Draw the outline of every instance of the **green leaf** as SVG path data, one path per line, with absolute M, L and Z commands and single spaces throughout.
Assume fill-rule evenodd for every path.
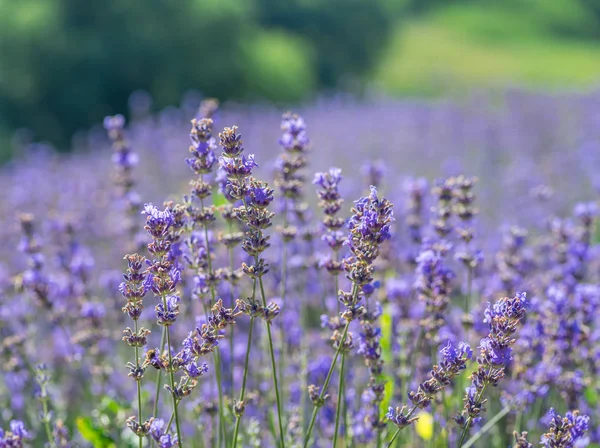
M 100 409 L 104 411 L 107 411 L 115 415 L 119 413 L 119 411 L 127 409 L 123 407 L 123 406 L 113 399 L 109 397 L 103 397 L 102 401 L 101 402 Z
M 103 430 L 95 425 L 90 417 L 80 417 L 76 419 L 76 425 L 79 432 L 84 439 L 92 444 L 94 448 L 111 448 L 115 447 L 114 441 L 109 437 L 105 435 Z
M 598 392 L 595 387 L 591 386 L 589 386 L 585 389 L 584 393 L 584 396 L 587 402 L 590 406 L 595 407 L 598 403 L 599 399 L 599 395 Z
M 390 305 L 386 304 L 384 307 L 384 311 L 380 317 L 382 336 L 380 340 L 380 343 L 382 351 L 382 357 L 386 365 L 391 365 L 393 361 L 392 344 L 393 333 L 392 324 L 392 319 Z M 380 408 L 382 412 L 386 412 L 394 392 L 394 377 L 383 373 L 382 378 L 385 382 L 385 391 L 383 400 Z
M 214 188 L 212 192 L 213 204 L 217 208 L 227 204 L 228 202 L 224 195 L 223 194 L 219 192 L 217 188 Z

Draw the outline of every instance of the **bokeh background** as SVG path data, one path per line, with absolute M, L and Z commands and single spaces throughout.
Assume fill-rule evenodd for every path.
M 540 89 L 591 89 L 600 80 L 600 0 L 485 0 L 471 1 L 417 0 L 145 0 L 18 0 L 0 0 L 0 160 L 10 159 L 16 130 L 29 129 L 26 138 L 49 142 L 62 151 L 70 149 L 73 135 L 100 122 L 109 113 L 155 110 L 180 103 L 186 92 L 193 90 L 225 100 L 249 103 L 267 101 L 282 105 L 295 104 L 335 92 L 349 92 L 356 96 L 378 94 L 417 97 L 459 96 L 473 89 L 517 85 Z

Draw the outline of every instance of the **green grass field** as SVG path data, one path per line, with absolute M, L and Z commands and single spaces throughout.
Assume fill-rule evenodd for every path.
M 512 1 L 509 8 L 505 3 L 481 6 L 463 4 L 440 8 L 427 15 L 404 24 L 399 28 L 374 75 L 375 84 L 388 92 L 396 94 L 434 95 L 465 91 L 472 88 L 504 86 L 514 84 L 535 88 L 580 88 L 595 85 L 600 81 L 600 46 L 597 41 L 571 37 L 576 33 L 593 26 L 590 19 L 572 3 L 561 0 L 554 0 L 547 5 L 536 2 Z

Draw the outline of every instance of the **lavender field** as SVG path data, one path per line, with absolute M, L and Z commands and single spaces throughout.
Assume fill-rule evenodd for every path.
M 515 89 L 492 93 L 483 91 L 464 99 L 429 102 L 341 96 L 324 98 L 288 112 L 264 104 L 249 106 L 190 98 L 155 115 L 136 109 L 128 122 L 119 114 L 74 139 L 71 154 L 58 154 L 48 146 L 14 138 L 16 157 L 1 169 L 0 329 L 2 378 L 0 389 L 0 447 L 341 447 L 600 447 L 600 226 L 597 221 L 600 186 L 600 92 L 534 93 Z

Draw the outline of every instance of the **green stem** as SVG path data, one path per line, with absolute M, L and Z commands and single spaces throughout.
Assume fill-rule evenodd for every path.
M 280 442 L 281 448 L 285 448 L 284 434 L 282 420 L 282 409 L 277 377 L 277 370 L 271 331 L 271 322 L 267 321 L 266 324 L 269 348 L 273 378 L 273 382 L 275 390 L 278 418 L 278 422 L 280 434 Z M 266 299 L 262 277 L 259 277 L 259 282 L 263 305 L 265 307 L 267 306 Z
M 282 302 L 282 306 L 285 310 L 287 294 L 287 271 L 288 249 L 288 243 L 283 237 L 282 246 L 282 258 L 281 275 L 280 294 Z M 279 364 L 278 368 L 280 377 L 283 385 L 285 385 L 284 365 L 285 365 L 284 361 L 286 348 L 285 339 L 285 326 L 280 325 L 280 331 L 281 349 L 279 357 Z M 285 232 L 289 225 L 288 218 L 288 209 L 287 200 L 284 200 L 283 221 L 283 226 Z M 280 392 L 283 398 L 285 386 Z
M 285 306 L 286 301 L 287 277 L 287 242 L 284 237 L 282 243 L 282 255 L 281 278 L 280 293 L 283 305 Z M 288 219 L 288 214 L 287 199 L 284 200 L 283 219 L 283 227 L 284 231 L 289 227 Z
M 162 377 L 161 372 L 159 369 L 157 372 L 156 382 L 155 397 L 153 409 L 153 416 L 158 419 L 158 410 L 159 400 L 161 387 Z M 161 355 L 164 348 L 166 336 L 166 327 L 163 327 L 162 331 L 160 347 L 159 350 Z M 154 440 L 153 443 L 154 445 Z
M 348 321 L 346 324 L 339 344 L 333 359 L 326 378 L 322 389 L 319 395 L 319 399 L 323 400 L 326 391 L 332 376 L 333 371 L 340 353 L 349 329 L 350 322 Z M 320 407 L 315 405 L 311 418 L 306 436 L 304 442 L 304 448 L 307 448 L 309 443 L 311 434 L 315 423 L 317 414 Z
M 42 388 L 41 393 L 42 399 L 41 399 L 43 411 L 43 418 L 45 429 L 46 434 L 48 441 L 50 447 L 52 448 L 56 447 L 53 439 L 52 432 L 50 424 L 49 410 L 48 405 L 48 398 L 46 394 L 45 386 L 41 386 Z M 140 441 L 141 444 L 141 438 Z
M 220 448 L 222 441 L 222 437 L 225 433 L 224 408 L 222 385 L 221 365 L 219 352 L 217 347 L 213 353 L 213 357 L 215 365 L 215 373 L 219 398 L 219 423 L 218 446 Z M 212 259 L 209 242 L 208 229 L 208 224 L 204 221 L 203 226 L 207 254 L 207 264 L 209 277 L 211 278 L 210 285 L 210 291 L 212 300 L 211 305 L 214 305 L 216 298 L 216 294 L 214 285 L 212 281 L 213 270 L 212 267 Z M 202 213 L 204 213 L 204 200 L 200 198 L 200 202 Z
M 467 315 L 470 311 L 470 307 L 472 291 L 473 277 L 473 268 L 469 266 L 468 268 L 467 275 L 467 293 L 465 299 L 465 312 Z
M 137 380 L 136 379 L 137 387 L 138 412 L 138 420 L 140 425 L 144 424 L 143 423 L 142 414 L 142 407 L 141 384 L 141 379 Z M 134 346 L 135 352 L 136 366 L 139 370 L 139 346 Z M 139 448 L 143 448 L 143 435 L 138 435 L 139 443 Z M 136 335 L 138 332 L 138 322 L 137 318 L 134 322 L 134 328 Z
M 242 385 L 239 402 L 243 402 L 244 401 L 248 371 L 250 351 L 251 349 L 252 333 L 253 329 L 254 317 L 251 317 L 246 351 L 245 358 Z M 241 420 L 242 415 L 236 417 L 236 421 L 233 438 L 233 448 L 236 448 L 238 439 L 239 428 Z
M 182 438 L 178 414 L 178 402 L 174 392 L 175 390 L 175 383 L 174 374 L 171 369 L 172 363 L 171 347 L 169 327 L 165 325 L 166 333 L 167 350 L 168 352 L 169 367 L 170 373 L 169 371 L 170 384 L 172 392 L 173 406 L 173 414 L 175 419 L 177 438 L 178 436 L 178 446 L 182 448 Z M 166 295 L 162 294 L 164 309 L 167 309 L 166 299 Z
M 333 448 L 336 448 L 337 444 L 339 426 L 340 420 L 341 408 L 343 403 L 342 400 L 344 389 L 344 373 L 345 368 L 346 352 L 342 352 L 340 371 L 340 376 L 338 390 L 338 398 L 336 411 L 335 426 L 334 436 L 333 443 Z
M 521 426 L 522 418 L 523 414 L 522 411 L 519 411 L 516 418 L 515 425 L 515 431 L 520 434 L 521 430 Z
M 397 428 L 397 429 L 394 433 L 387 446 L 387 448 L 391 448 L 394 442 L 400 433 L 400 428 Z
M 466 421 L 464 427 L 462 431 L 460 440 L 458 446 L 458 448 L 462 448 L 466 437 L 468 434 L 471 424 L 472 420 L 471 416 L 469 416 Z M 479 403 L 487 387 L 487 383 L 484 383 L 484 384 L 481 390 L 477 395 L 476 398 L 475 403 Z
M 235 339 L 234 335 L 235 325 L 231 326 L 231 336 L 229 341 L 230 357 L 230 370 L 231 390 L 233 391 L 235 386 L 234 381 L 234 351 Z M 235 305 L 235 284 L 233 274 L 235 267 L 235 263 L 233 246 L 228 248 L 229 256 L 229 267 L 232 275 L 231 278 L 231 306 L 234 307 Z M 230 220 L 228 224 L 230 234 L 234 233 L 233 232 L 233 226 Z
M 497 414 L 491 419 L 468 440 L 463 446 L 463 448 L 468 448 L 474 445 L 475 442 L 481 437 L 489 430 L 510 411 L 510 407 L 505 407 Z
M 390 440 L 387 446 L 389 448 L 390 448 L 400 433 L 401 428 L 398 428 Z M 406 420 L 409 420 L 410 418 L 414 413 L 417 409 L 416 405 L 411 408 L 406 417 L 405 416 Z

